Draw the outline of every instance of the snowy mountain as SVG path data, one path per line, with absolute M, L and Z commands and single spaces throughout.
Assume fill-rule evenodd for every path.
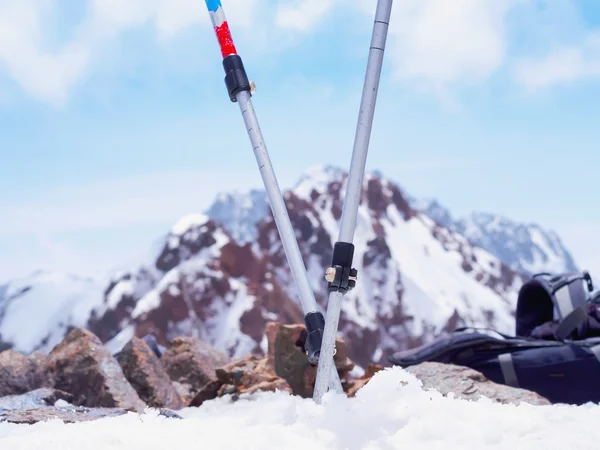
M 385 362 L 390 351 L 428 340 L 443 331 L 462 325 L 482 325 L 510 332 L 514 329 L 512 313 L 518 289 L 523 280 L 520 274 L 510 269 L 486 251 L 472 246 L 464 237 L 438 225 L 425 215 L 413 209 L 397 185 L 374 174 L 369 174 L 365 177 L 354 242 L 356 247 L 354 262 L 359 278 L 356 289 L 344 297 L 339 329 L 349 340 L 349 351 L 360 364 L 368 360 Z M 337 239 L 347 178 L 347 174 L 335 168 L 319 167 L 311 170 L 285 197 L 318 302 L 326 307 L 326 284 L 323 278 L 324 270 L 330 263 L 332 245 Z M 293 298 L 293 286 L 273 220 L 269 220 L 260 227 L 259 244 L 263 253 L 271 255 L 269 262 L 277 280 Z
M 536 224 L 519 223 L 497 215 L 481 212 L 475 212 L 463 218 L 454 219 L 448 210 L 441 205 L 435 200 L 418 202 L 415 206 L 441 225 L 459 233 L 467 238 L 471 243 L 486 250 L 510 266 L 525 273 L 579 271 L 571 254 L 566 248 L 556 232 L 545 230 Z
M 257 226 L 260 221 L 266 218 L 269 212 L 268 198 L 265 191 L 261 190 L 252 190 L 247 193 L 234 192 L 230 193 L 220 193 L 216 199 L 205 213 L 214 220 L 222 224 L 232 235 L 235 240 L 240 243 L 252 242 L 256 240 L 257 236 Z
M 266 352 L 265 330 L 267 321 L 277 319 L 287 323 L 301 322 L 303 317 L 300 309 L 271 278 L 263 258 L 253 252 L 250 244 L 239 245 L 222 226 L 203 214 L 185 216 L 174 225 L 166 237 L 162 249 L 152 264 L 143 265 L 112 280 L 106 292 L 104 304 L 94 311 L 88 325 L 112 349 L 116 351 L 135 334 L 154 333 L 161 342 L 179 336 L 196 332 L 198 338 L 226 351 L 233 356 L 241 356 L 251 352 Z
M 0 341 L 21 351 L 48 350 L 72 326 L 87 326 L 116 352 L 132 336 L 153 332 L 162 343 L 178 335 L 193 334 L 235 356 L 266 350 L 265 324 L 273 319 L 286 323 L 302 323 L 303 315 L 274 221 L 259 191 L 247 197 L 240 194 L 220 197 L 209 211 L 216 217 L 200 214 L 182 217 L 160 240 L 147 259 L 102 281 L 41 274 L 10 284 L 0 305 Z M 393 182 L 373 173 L 365 176 L 356 232 L 354 265 L 358 270 L 358 286 L 344 298 L 339 332 L 348 340 L 349 356 L 363 367 L 370 361 L 387 364 L 387 354 L 428 341 L 440 333 L 464 325 L 484 326 L 513 333 L 513 313 L 518 290 L 525 277 L 485 249 L 476 246 L 460 233 L 455 225 L 448 228 L 412 206 L 413 201 Z M 285 196 L 290 216 L 318 303 L 325 311 L 326 301 L 325 269 L 330 263 L 332 247 L 337 238 L 347 175 L 344 171 L 330 167 L 315 167 L 305 173 L 299 181 Z
M 13 347 L 25 352 L 41 351 L 48 352 L 74 327 L 86 326 L 92 310 L 102 304 L 102 293 L 105 286 L 104 281 L 50 272 L 35 272 L 31 276 L 13 281 L 6 286 L 3 293 L 0 289 L 0 348 Z

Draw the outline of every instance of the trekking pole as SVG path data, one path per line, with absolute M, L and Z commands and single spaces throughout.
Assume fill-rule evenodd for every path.
M 326 278 L 328 285 L 329 298 L 326 315 L 326 321 L 323 335 L 321 351 L 313 397 L 319 404 L 328 387 L 328 375 L 331 371 L 331 363 L 335 348 L 335 339 L 338 327 L 342 299 L 344 294 L 355 287 L 357 272 L 352 266 L 354 249 L 353 240 L 357 215 L 361 197 L 364 174 L 383 60 L 393 0 L 378 0 L 377 5 L 359 113 L 352 157 L 342 215 L 338 241 L 334 246 L 331 267 L 326 270 Z
M 316 302 L 289 217 L 269 156 L 251 99 L 255 84 L 249 81 L 241 58 L 237 53 L 220 0 L 205 0 L 223 57 L 223 66 L 226 74 L 225 81 L 230 100 L 238 103 L 253 149 L 261 174 L 272 212 L 293 277 L 298 290 L 303 311 L 305 315 L 304 319 L 307 331 L 306 350 L 310 363 L 316 363 L 320 358 L 321 341 L 325 322 L 322 312 L 318 311 Z M 326 383 L 337 392 L 343 392 L 338 372 L 333 362 L 333 353 L 326 378 Z

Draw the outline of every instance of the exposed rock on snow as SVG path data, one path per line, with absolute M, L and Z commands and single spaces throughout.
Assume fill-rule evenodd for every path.
M 143 340 L 134 337 L 123 349 L 116 357 L 121 367 L 126 378 L 139 395 L 140 399 L 146 403 L 149 407 L 157 408 L 164 407 L 172 409 L 179 409 L 183 407 L 184 403 L 171 381 L 160 360 Z
M 269 342 L 267 356 L 252 355 L 229 362 L 225 355 L 207 345 L 195 340 L 181 339 L 165 353 L 176 379 L 186 384 L 190 394 L 194 391 L 193 386 L 202 386 L 189 404 L 193 407 L 199 406 L 210 411 L 220 404 L 230 404 L 251 396 L 259 400 L 265 392 L 282 392 L 300 398 L 311 397 L 316 369 L 310 365 L 302 349 L 306 332 L 302 325 L 287 326 L 269 322 Z M 0 422 L 33 423 L 57 418 L 66 422 L 85 421 L 124 415 L 131 410 L 140 413 L 149 411 L 139 407 L 140 400 L 115 361 L 106 358 L 108 350 L 100 345 L 98 339 L 85 330 L 73 330 L 51 354 L 46 368 L 59 389 L 39 389 L 20 395 L 0 398 Z M 410 369 L 426 384 L 445 394 L 449 391 L 455 391 L 458 397 L 474 399 L 482 395 L 504 403 L 518 403 L 522 401 L 535 404 L 547 404 L 540 397 L 519 389 L 495 385 L 471 369 L 427 363 Z M 336 366 L 348 397 L 365 398 L 372 378 L 384 369 L 381 365 L 368 365 L 362 378 L 354 379 L 349 374 L 354 364 L 346 356 L 344 341 L 337 342 Z M 150 368 L 145 362 L 139 366 L 143 372 L 151 371 L 160 372 L 162 363 L 140 339 L 133 339 L 119 355 L 129 368 L 149 357 L 153 362 Z M 169 382 L 165 377 L 137 374 L 130 381 L 149 396 L 143 396 L 151 403 L 169 403 L 158 398 Z M 182 417 L 170 409 L 160 408 L 158 414 L 172 418 Z M 333 402 L 340 402 L 344 397 L 338 397 Z M 88 408 L 77 404 L 86 403 Z M 227 363 L 219 366 L 218 361 Z M 332 401 L 325 399 L 325 405 Z
M 146 407 L 125 377 L 119 364 L 96 336 L 84 329 L 75 329 L 59 344 L 51 352 L 46 363 L 45 370 L 51 381 L 54 388 L 68 392 L 74 396 L 73 402 L 76 406 L 99 407 L 114 407 L 137 411 L 143 411 Z
M 434 389 L 444 395 L 452 394 L 457 398 L 468 400 L 476 400 L 483 397 L 505 404 L 518 404 L 522 402 L 534 405 L 548 405 L 552 403 L 536 393 L 526 390 L 495 383 L 489 380 L 482 374 L 472 369 L 460 366 L 443 364 L 434 362 L 425 362 L 405 369 L 412 374 L 423 383 L 423 389 Z
M 199 340 L 186 337 L 181 337 L 173 340 L 168 347 L 166 351 L 161 357 L 161 361 L 166 371 L 171 379 L 180 384 L 180 393 L 185 403 L 189 404 L 200 391 L 208 384 L 216 380 L 216 369 L 229 363 L 230 359 L 227 355 L 222 352 Z
M 13 350 L 6 350 L 0 354 L 0 397 L 5 396 L 23 394 L 29 391 L 49 385 L 43 371 L 43 366 L 44 356 L 37 352 L 28 357 Z
M 245 394 L 253 394 L 259 391 L 268 392 L 283 391 L 293 393 L 292 389 L 286 380 L 278 376 L 269 365 L 267 359 L 251 355 L 251 356 L 237 360 L 215 371 L 221 386 L 218 392 L 218 396 L 231 395 L 235 398 Z

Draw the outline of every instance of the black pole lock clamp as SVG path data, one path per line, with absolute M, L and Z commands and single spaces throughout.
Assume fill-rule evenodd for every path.
M 357 269 L 352 268 L 352 264 L 354 249 L 353 243 L 340 242 L 336 242 L 334 247 L 331 267 L 327 269 L 325 278 L 328 282 L 328 293 L 339 292 L 345 293 L 353 289 L 356 285 Z
M 225 82 L 231 102 L 237 102 L 236 95 L 242 91 L 251 91 L 251 84 L 247 76 L 241 57 L 237 54 L 233 54 L 223 58 L 223 66 L 226 74 L 225 78 Z
M 307 332 L 307 336 L 305 345 L 305 349 L 310 363 L 315 364 L 318 362 L 321 348 L 323 335 L 325 324 L 325 320 L 323 314 L 320 312 L 311 312 L 305 315 L 305 323 Z

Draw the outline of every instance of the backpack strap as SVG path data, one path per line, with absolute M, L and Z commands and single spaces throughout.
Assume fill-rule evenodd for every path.
M 519 388 L 519 383 L 511 353 L 503 353 L 497 357 L 504 380 L 505 384 L 512 387 Z
M 534 279 L 537 279 L 548 292 L 553 303 L 553 319 L 559 323 L 554 333 L 555 338 L 562 341 L 577 331 L 580 337 L 584 335 L 588 317 L 587 306 L 587 296 L 585 291 L 584 282 L 589 292 L 593 291 L 593 284 L 590 275 L 585 271 L 579 274 L 566 274 L 554 275 L 543 273 L 534 275 Z

